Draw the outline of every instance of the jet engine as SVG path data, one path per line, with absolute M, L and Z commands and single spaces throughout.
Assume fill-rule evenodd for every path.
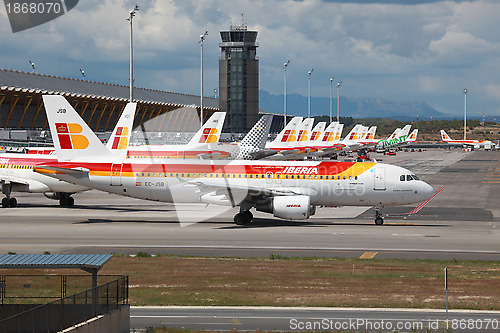
M 296 196 L 277 196 L 273 197 L 271 201 L 265 204 L 260 204 L 256 206 L 256 210 L 264 212 L 271 213 L 276 217 L 293 220 L 304 220 L 315 214 L 316 207 L 310 204 L 310 197 L 304 195 Z

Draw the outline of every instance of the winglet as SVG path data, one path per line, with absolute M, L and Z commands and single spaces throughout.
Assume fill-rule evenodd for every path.
M 64 97 L 59 95 L 43 95 L 43 99 L 51 132 L 58 160 L 63 161 L 88 160 L 97 160 L 114 156 L 101 142 L 89 127 Z

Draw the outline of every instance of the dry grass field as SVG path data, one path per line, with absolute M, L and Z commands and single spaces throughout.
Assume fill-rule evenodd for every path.
M 132 257 L 116 256 L 101 269 L 100 274 L 129 275 L 131 305 L 194 305 L 301 306 L 356 307 L 441 308 L 445 308 L 444 267 L 448 267 L 449 277 L 449 303 L 451 309 L 469 309 L 500 310 L 500 262 L 466 261 L 367 260 L 354 259 L 302 258 L 282 258 L 278 256 L 267 258 L 213 258 L 158 256 L 154 257 L 140 256 Z M 41 294 L 57 295 L 60 287 L 60 279 L 46 279 L 42 283 L 31 282 L 30 294 L 38 289 Z M 61 271 L 57 270 L 0 270 L 0 274 L 81 274 L 75 270 Z M 85 283 L 78 282 L 78 289 L 68 285 L 68 291 L 76 292 L 85 289 Z M 26 297 L 26 291 L 21 282 L 19 288 L 20 293 Z M 102 277 L 99 282 L 106 282 L 110 278 Z M 16 294 L 10 287 L 8 295 Z M 51 287 L 47 281 L 53 281 Z
M 157 257 L 115 257 L 102 269 L 102 274 L 122 274 L 130 276 L 130 300 L 132 305 L 233 305 L 304 306 L 367 307 L 435 308 L 445 308 L 444 267 L 448 267 L 449 279 L 449 302 L 451 308 L 500 310 L 500 262 L 460 262 L 393 260 L 367 260 L 304 258 L 219 258 L 197 258 L 161 256 Z

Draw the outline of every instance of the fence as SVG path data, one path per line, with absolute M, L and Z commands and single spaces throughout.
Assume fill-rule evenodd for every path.
M 90 289 L 43 305 L 36 306 L 31 309 L 11 317 L 0 322 L 0 333 L 22 333 L 26 332 L 35 333 L 58 332 L 99 315 L 103 315 L 128 304 L 128 276 L 124 276 L 102 285 L 94 289 Z M 27 305 L 2 305 L 0 308 L 7 307 L 22 307 Z

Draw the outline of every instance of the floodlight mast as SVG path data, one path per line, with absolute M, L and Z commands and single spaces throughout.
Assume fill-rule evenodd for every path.
M 466 128 L 467 110 L 467 96 L 468 90 L 466 89 L 464 89 L 464 140 L 466 140 Z
M 283 129 L 286 125 L 287 121 L 287 67 L 290 62 L 290 60 L 287 60 L 284 64 L 284 68 L 283 66 L 284 72 L 284 116 Z
M 332 78 L 330 78 L 330 123 L 332 123 L 332 112 L 333 100 L 332 93 L 333 81 L 335 78 L 335 76 L 332 76 Z
M 80 72 L 82 76 L 82 79 L 85 80 L 85 71 L 80 68 Z
M 200 35 L 200 38 L 201 56 L 201 82 L 200 104 L 200 128 L 202 128 L 203 124 L 204 115 L 203 114 L 203 42 L 208 34 L 208 30 L 206 30 L 204 34 Z
M 339 83 L 338 81 L 337 88 L 337 121 L 340 122 L 340 113 L 339 109 L 340 111 L 339 104 L 339 95 L 340 87 L 342 83 L 342 81 L 340 81 Z
M 313 67 L 308 73 L 308 118 L 312 117 L 311 116 L 311 75 L 314 70 Z
M 133 86 L 134 82 L 133 75 L 133 18 L 136 14 L 137 11 L 139 11 L 139 6 L 137 3 L 134 8 L 129 14 L 129 18 L 126 19 L 130 22 L 130 80 L 130 86 L 129 101 L 133 103 Z

